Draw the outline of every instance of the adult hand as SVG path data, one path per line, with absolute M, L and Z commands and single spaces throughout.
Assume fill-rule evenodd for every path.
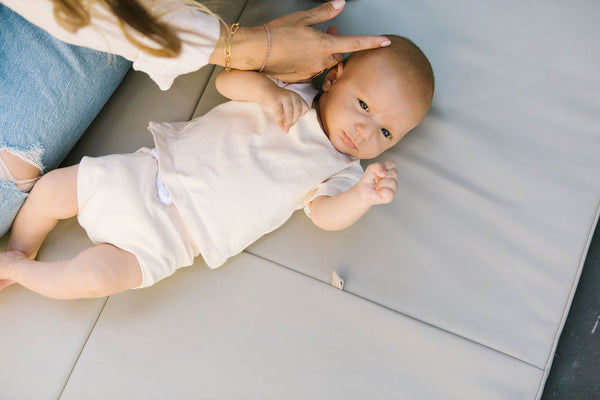
M 342 60 L 344 53 L 365 49 L 382 47 L 389 39 L 383 36 L 339 36 L 336 28 L 328 29 L 327 34 L 311 27 L 316 24 L 328 21 L 340 14 L 345 6 L 345 0 L 334 0 L 309 10 L 287 14 L 268 23 L 272 38 L 272 43 L 270 55 L 264 71 L 273 76 L 288 82 L 308 79 L 319 72 Z
M 383 36 L 339 36 L 336 28 L 330 27 L 325 33 L 312 26 L 330 20 L 341 13 L 345 5 L 345 0 L 334 0 L 311 9 L 288 14 L 271 21 L 267 24 L 271 34 L 271 46 L 264 72 L 287 82 L 295 82 L 308 79 L 341 60 L 344 53 L 371 48 L 378 48 L 389 44 L 389 39 Z M 243 27 L 232 37 L 231 64 L 233 68 L 247 70 L 259 69 L 263 63 L 267 49 L 267 35 L 264 27 Z M 211 58 L 211 63 L 223 65 L 223 50 L 226 31 L 222 28 L 221 37 Z

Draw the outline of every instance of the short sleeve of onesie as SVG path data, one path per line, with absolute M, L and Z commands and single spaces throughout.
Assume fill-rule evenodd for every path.
M 308 104 L 309 108 L 312 104 L 312 103 L 318 92 L 317 90 L 313 88 L 311 84 L 305 83 L 291 83 L 285 82 L 267 75 L 266 76 L 274 82 L 280 87 L 293 91 L 302 97 L 302 99 Z
M 319 185 L 310 193 L 306 196 L 304 203 L 304 211 L 310 218 L 310 210 L 309 205 L 311 201 L 320 196 L 334 196 L 348 190 L 358 183 L 363 174 L 363 170 L 358 161 L 358 159 L 354 164 L 332 176 Z

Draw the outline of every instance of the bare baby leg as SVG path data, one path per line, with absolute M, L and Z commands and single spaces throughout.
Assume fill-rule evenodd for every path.
M 17 283 L 47 297 L 62 298 L 100 297 L 126 290 L 140 285 L 142 280 L 141 272 L 136 257 L 132 254 L 109 244 L 103 244 L 87 249 L 71 260 L 53 262 L 33 261 L 47 234 L 52 230 L 59 220 L 73 217 L 78 214 L 77 193 L 77 175 L 78 165 L 52 171 L 41 178 L 36 185 L 14 221 L 7 252 L 0 254 L 0 290 L 13 282 Z
M 6 151 L 0 151 L 0 179 L 13 179 L 17 182 L 18 188 L 22 191 L 29 191 L 29 182 L 33 182 L 39 175 L 40 171 L 37 167 Z M 12 280 L 0 280 L 0 290 L 14 283 Z
M 0 254 L 0 278 L 9 279 L 37 293 L 50 298 L 65 299 L 101 297 L 113 294 L 139 286 L 142 281 L 141 272 L 136 257 L 132 254 L 109 244 L 103 244 L 87 249 L 71 260 L 48 262 L 31 260 L 18 251 L 10 251 Z
M 29 196 L 17 215 L 13 224 L 8 245 L 8 250 L 19 250 L 29 258 L 33 259 L 50 231 L 55 227 L 59 220 L 70 218 L 77 215 L 78 211 L 77 196 L 77 177 L 78 165 L 70 167 L 58 169 L 50 172 L 45 175 L 36 183 Z

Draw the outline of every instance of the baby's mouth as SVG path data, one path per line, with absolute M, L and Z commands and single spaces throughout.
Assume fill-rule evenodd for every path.
M 344 131 L 342 131 L 342 139 L 347 146 L 351 148 L 356 150 L 357 148 L 352 140 L 348 137 Z

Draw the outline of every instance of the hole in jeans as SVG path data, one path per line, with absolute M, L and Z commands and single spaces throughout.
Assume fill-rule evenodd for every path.
M 27 192 L 31 190 L 32 186 L 39 177 L 41 172 L 40 168 L 37 167 L 20 156 L 8 151 L 0 150 L 0 179 L 15 183 L 21 192 Z

